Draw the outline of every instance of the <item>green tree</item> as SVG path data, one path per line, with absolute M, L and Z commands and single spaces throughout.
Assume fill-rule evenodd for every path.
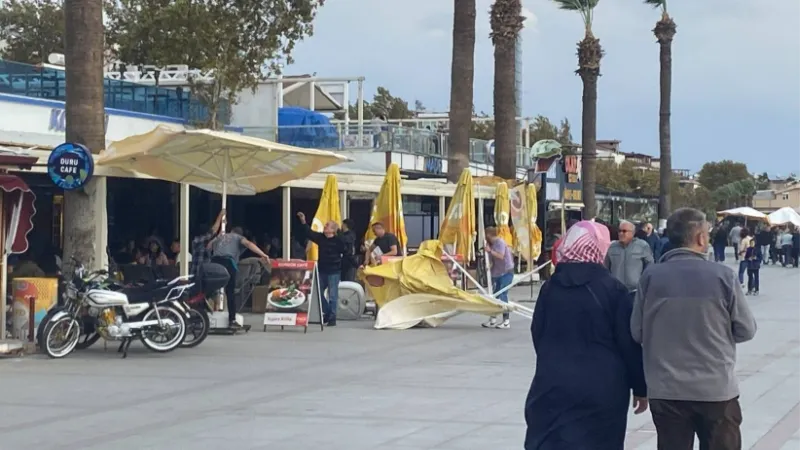
M 581 77 L 583 85 L 582 104 L 582 138 L 581 142 L 583 181 L 583 196 L 585 207 L 585 215 L 593 218 L 596 214 L 595 188 L 596 180 L 596 168 L 597 164 L 596 151 L 597 99 L 597 87 L 600 74 L 600 64 L 603 52 L 599 39 L 594 36 L 592 28 L 594 12 L 599 0 L 553 0 L 562 9 L 579 13 L 585 26 L 585 36 L 578 44 L 578 67 L 577 74 Z
M 6 0 L 0 3 L 0 41 L 5 41 L 6 45 L 0 51 L 0 58 L 23 63 L 34 64 L 46 62 L 49 53 L 64 53 L 64 39 L 65 27 L 63 1 L 59 0 Z
M 363 101 L 363 116 L 365 120 L 371 120 L 373 117 L 382 115 L 389 120 L 409 119 L 415 117 L 416 112 L 420 112 L 419 107 L 425 108 L 420 101 L 415 101 L 414 111 L 411 109 L 407 101 L 399 97 L 395 97 L 387 88 L 379 86 L 371 101 Z M 350 105 L 348 113 L 351 120 L 357 120 L 357 105 Z M 335 113 L 334 117 L 339 120 L 344 119 L 344 113 Z
M 756 190 L 765 190 L 769 189 L 770 183 L 769 175 L 765 172 L 762 173 L 755 178 L 755 186 Z
M 653 30 L 660 47 L 660 96 L 659 119 L 660 167 L 660 175 L 659 206 L 658 213 L 659 219 L 666 220 L 671 212 L 671 180 L 672 176 L 671 149 L 671 98 L 672 64 L 672 44 L 677 28 L 675 23 L 668 13 L 667 8 L 667 0 L 645 0 L 645 3 L 661 9 L 661 17 Z
M 549 118 L 541 115 L 537 115 L 529 126 L 529 137 L 531 145 L 540 140 L 549 139 L 555 140 L 559 142 L 563 145 L 572 145 L 571 127 L 568 118 L 563 118 L 559 125 L 554 124 Z
M 651 170 L 646 170 L 636 166 L 632 161 L 625 161 L 620 164 L 607 160 L 602 160 L 597 162 L 597 184 L 602 186 L 612 191 L 632 193 L 647 195 L 657 195 L 659 188 L 659 173 Z
M 470 141 L 470 132 L 473 126 L 472 122 L 474 87 L 474 57 L 476 38 L 476 0 L 453 0 L 454 9 L 452 39 L 451 78 L 449 113 L 449 127 L 450 131 L 449 144 L 449 158 L 447 179 L 451 182 L 456 183 L 463 170 L 469 167 Z
M 706 162 L 698 173 L 698 182 L 704 187 L 712 192 L 722 186 L 736 181 L 745 180 L 751 180 L 752 178 L 745 164 L 728 160 L 716 162 Z
M 522 7 L 520 0 L 495 0 L 490 11 L 491 32 L 490 36 L 494 45 L 494 98 L 495 142 L 494 175 L 507 179 L 516 179 L 516 152 L 518 137 L 516 94 L 516 44 L 523 26 L 524 18 L 521 14 Z
M 718 187 L 711 192 L 711 196 L 717 208 L 724 209 L 742 206 L 749 206 L 752 202 L 752 196 L 754 195 L 756 188 L 755 180 L 749 177 L 727 183 Z
M 69 69 L 66 73 L 66 97 L 65 108 L 67 141 L 84 144 L 94 153 L 98 153 L 105 148 L 105 123 L 103 77 L 103 50 L 104 46 L 103 27 L 103 9 L 102 0 L 64 0 L 65 62 Z M 83 189 L 65 192 L 64 220 L 64 254 L 65 268 L 63 273 L 68 277 L 72 276 L 73 257 L 91 268 L 101 269 L 102 261 L 94 260 L 99 250 L 101 255 L 105 248 L 97 249 L 98 235 L 95 218 L 99 214 L 97 198 L 99 191 L 105 190 L 105 184 L 101 177 L 93 177 Z
M 214 128 L 221 126 L 218 120 L 219 109 L 222 99 L 234 104 L 240 92 L 245 89 L 255 89 L 259 82 L 277 69 L 277 62 L 292 63 L 292 52 L 297 42 L 313 33 L 312 21 L 324 0 L 298 0 L 291 2 L 280 0 L 208 0 L 201 2 L 190 0 L 106 0 L 108 38 L 120 60 L 127 63 L 163 65 L 185 63 L 191 68 L 213 74 L 213 81 L 209 83 L 196 79 L 189 79 L 193 93 L 209 110 L 209 120 L 202 125 Z

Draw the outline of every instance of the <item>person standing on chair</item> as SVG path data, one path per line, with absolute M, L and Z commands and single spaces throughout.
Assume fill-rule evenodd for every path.
M 229 277 L 228 283 L 224 288 L 228 311 L 229 324 L 229 328 L 238 328 L 242 325 L 236 321 L 236 314 L 238 309 L 235 294 L 235 290 L 237 281 L 238 265 L 241 254 L 248 249 L 259 257 L 269 265 L 270 263 L 269 257 L 255 244 L 243 237 L 243 231 L 241 227 L 233 227 L 229 233 L 219 235 L 208 244 L 211 250 L 212 257 L 211 262 L 222 265 L 228 271 Z
M 320 285 L 319 289 L 322 294 L 323 312 L 323 322 L 330 326 L 336 326 L 336 318 L 338 306 L 338 289 L 341 278 L 342 262 L 346 249 L 346 245 L 341 234 L 337 234 L 339 227 L 335 221 L 328 221 L 324 226 L 322 234 L 314 231 L 308 226 L 304 213 L 298 211 L 297 216 L 304 228 L 306 237 L 312 242 L 318 245 L 318 269 Z M 327 298 L 325 293 L 327 290 Z
M 493 292 L 498 292 L 510 285 L 513 280 L 514 260 L 510 249 L 503 238 L 499 237 L 495 227 L 487 227 L 485 230 L 486 242 L 485 248 L 486 254 L 490 256 L 491 275 L 493 286 Z M 481 325 L 485 328 L 495 327 L 499 329 L 506 329 L 510 328 L 509 312 L 503 312 L 503 321 L 499 326 L 496 322 L 496 317 L 491 317 L 488 322 Z M 508 304 L 508 290 L 496 297 L 503 302 Z

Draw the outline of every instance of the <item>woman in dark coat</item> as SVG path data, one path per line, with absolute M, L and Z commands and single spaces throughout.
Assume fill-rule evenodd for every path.
M 592 222 L 583 221 L 572 227 L 558 251 L 559 263 L 553 276 L 542 288 L 535 307 L 532 329 L 533 343 L 537 355 L 536 372 L 526 401 L 525 416 L 527 424 L 525 450 L 623 450 L 628 410 L 633 390 L 633 405 L 637 414 L 647 410 L 646 389 L 642 365 L 641 349 L 630 336 L 630 318 L 633 300 L 628 290 L 603 267 L 602 263 L 610 243 L 608 228 Z

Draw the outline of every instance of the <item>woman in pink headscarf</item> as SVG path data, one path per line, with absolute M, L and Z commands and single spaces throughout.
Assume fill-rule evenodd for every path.
M 623 450 L 628 412 L 632 391 L 634 411 L 638 414 L 647 410 L 646 389 L 642 366 L 641 348 L 634 342 L 630 333 L 630 318 L 633 300 L 624 285 L 602 265 L 610 243 L 609 231 L 604 225 L 591 221 L 580 221 L 569 229 L 557 251 L 558 264 L 552 278 L 542 286 L 535 308 L 532 326 L 532 335 L 537 358 L 535 375 L 527 397 L 525 414 L 527 425 L 525 450 Z

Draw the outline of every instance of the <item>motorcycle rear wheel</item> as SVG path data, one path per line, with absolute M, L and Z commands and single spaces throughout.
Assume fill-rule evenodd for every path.
M 144 316 L 143 321 L 156 320 L 159 316 L 163 319 L 168 319 L 174 321 L 173 329 L 160 329 L 156 326 L 149 327 L 141 331 L 140 339 L 147 348 L 155 352 L 162 353 L 169 352 L 180 346 L 185 337 L 186 331 L 186 322 L 183 314 L 172 306 L 158 305 L 148 311 Z M 153 338 L 158 336 L 167 338 L 165 342 L 157 342 Z
M 180 346 L 183 348 L 192 348 L 197 346 L 203 342 L 208 336 L 210 328 L 210 320 L 207 311 L 194 308 L 190 308 L 187 312 L 189 316 L 186 320 L 186 331 L 184 339 Z
M 43 338 L 42 348 L 49 357 L 55 359 L 59 359 L 65 357 L 74 351 L 80 337 L 81 327 L 79 322 L 73 316 L 66 316 L 54 321 L 46 326 Z M 53 339 L 56 331 L 61 331 L 62 329 L 65 334 L 69 329 L 69 334 L 66 334 L 61 340 L 63 341 L 60 347 L 53 346 Z

